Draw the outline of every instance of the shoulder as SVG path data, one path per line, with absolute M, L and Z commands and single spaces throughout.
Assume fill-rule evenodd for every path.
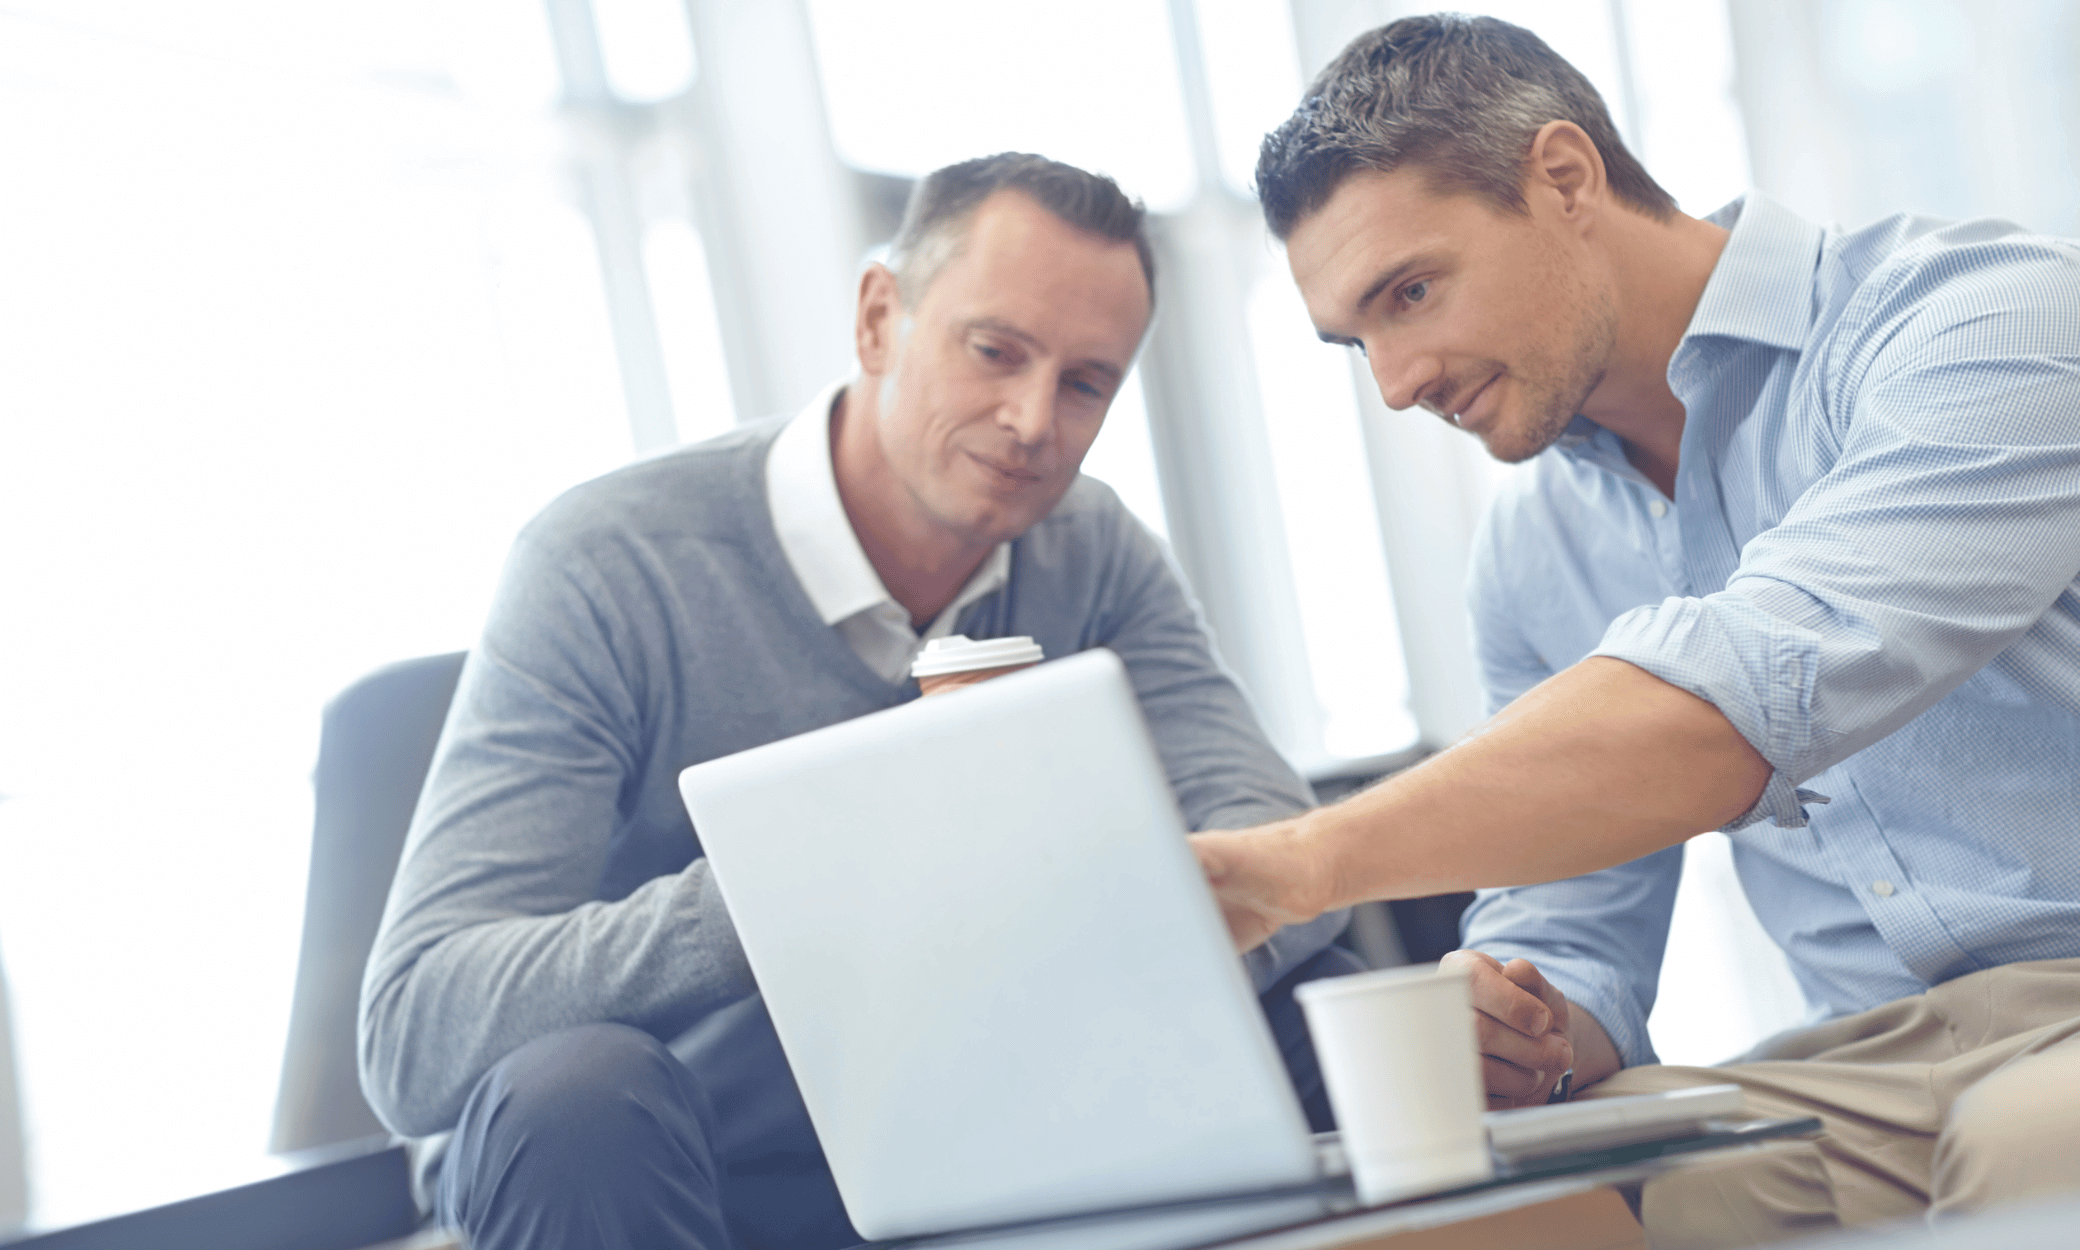
M 1831 240 L 1822 276 L 1820 329 L 1841 348 L 1868 353 L 1912 349 L 1941 336 L 1996 347 L 1998 339 L 2032 333 L 2069 344 L 2080 342 L 2080 321 L 2070 314 L 2080 296 L 2080 246 L 1997 219 L 1947 221 L 1900 214 Z
M 1931 292 L 1983 284 L 2071 280 L 2080 272 L 2080 247 L 2074 241 L 2038 233 L 2004 219 L 1988 218 L 1955 221 L 1899 213 L 1858 230 L 1839 234 L 1830 250 L 1830 262 L 1853 283 L 1867 290 L 1894 290 L 1903 287 Z
M 522 544 L 566 551 L 596 548 L 620 540 L 693 539 L 741 534 L 746 516 L 764 503 L 763 470 L 766 452 L 785 423 L 782 418 L 743 425 L 714 438 L 649 456 L 571 488 L 549 504 L 521 531 Z
M 1061 500 L 1042 523 L 1057 521 L 1067 524 L 1106 525 L 1131 516 L 1115 491 L 1101 480 L 1080 472 Z
M 1055 507 L 1020 539 L 1022 546 L 1072 552 L 1083 559 L 1134 548 L 1145 541 L 1152 552 L 1154 540 L 1106 483 L 1080 473 Z
M 1094 621 L 1102 621 L 1175 583 L 1163 546 L 1102 481 L 1080 475 L 1053 509 L 1014 542 L 1011 572 L 1014 599 L 1023 612 L 1058 619 L 1065 627 L 1074 619 L 1079 635 L 1087 635 Z

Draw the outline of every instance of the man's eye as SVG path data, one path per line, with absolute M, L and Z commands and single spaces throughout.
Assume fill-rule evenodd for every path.
M 1426 281 L 1419 281 L 1404 288 L 1402 292 L 1403 302 L 1412 304 L 1421 302 L 1427 295 L 1427 289 L 1428 285 Z

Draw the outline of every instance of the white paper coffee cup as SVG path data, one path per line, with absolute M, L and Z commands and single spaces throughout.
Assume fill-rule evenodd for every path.
M 918 680 L 923 694 L 928 695 L 954 689 L 1035 664 L 1045 659 L 1043 649 L 1029 636 L 975 640 L 961 634 L 929 640 L 912 667 L 912 676 Z
M 1432 964 L 1317 980 L 1297 987 L 1294 994 L 1303 1007 L 1360 1201 L 1372 1205 L 1486 1180 L 1494 1174 L 1483 1121 L 1485 1103 L 1467 974 Z

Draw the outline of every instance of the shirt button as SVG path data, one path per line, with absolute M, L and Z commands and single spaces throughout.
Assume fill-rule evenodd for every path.
M 1870 888 L 1873 893 L 1881 897 L 1889 897 L 1894 894 L 1895 890 L 1894 884 L 1887 880 L 1880 879 L 1872 883 Z
M 1664 500 L 1658 498 L 1651 500 L 1648 506 L 1651 515 L 1657 519 L 1665 516 L 1668 510 L 1668 505 Z

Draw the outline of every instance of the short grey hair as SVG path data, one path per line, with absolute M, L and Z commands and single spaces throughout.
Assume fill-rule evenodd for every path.
M 1406 18 L 1358 36 L 1313 81 L 1296 113 L 1263 140 L 1256 172 L 1257 191 L 1270 231 L 1283 240 L 1301 220 L 1321 208 L 1349 176 L 1360 171 L 1390 172 L 1405 165 L 1419 169 L 1442 191 L 1474 194 L 1501 212 L 1526 213 L 1521 183 L 1531 143 L 1543 125 L 1558 119 L 1578 124 L 1599 149 L 1611 189 L 1620 200 L 1660 221 L 1676 212 L 1676 204 L 1626 149 L 1598 92 L 1579 71 L 1528 30 L 1488 17 L 1440 14 Z
M 1153 306 L 1155 269 L 1142 202 L 1129 199 L 1111 178 L 1037 155 L 1008 152 L 959 162 L 928 174 L 914 187 L 886 262 L 897 276 L 899 294 L 906 305 L 913 307 L 946 263 L 960 253 L 975 209 L 999 190 L 1015 190 L 1030 197 L 1065 224 L 1102 239 L 1134 244 Z

